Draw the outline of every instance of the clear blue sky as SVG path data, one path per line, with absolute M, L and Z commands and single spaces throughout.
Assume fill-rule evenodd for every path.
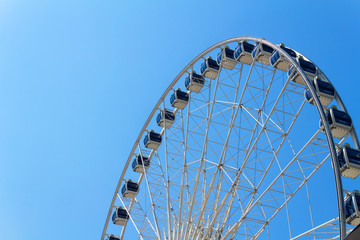
M 138 1 L 32 0 L 0 0 L 0 231 L 0 239 L 45 239 L 99 239 L 110 202 L 124 163 L 137 136 L 148 115 L 160 96 L 173 79 L 189 61 L 206 48 L 222 40 L 237 36 L 251 36 L 262 37 L 276 43 L 282 42 L 308 56 L 324 71 L 341 95 L 359 132 L 360 126 L 359 96 L 360 82 L 359 74 L 360 6 L 358 1 L 160 1 Z

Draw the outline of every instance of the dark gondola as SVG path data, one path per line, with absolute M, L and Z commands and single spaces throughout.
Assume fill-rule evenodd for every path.
M 147 132 L 144 138 L 143 142 L 145 147 L 151 149 L 155 150 L 160 146 L 162 139 L 162 138 L 160 134 L 155 132 L 152 129 L 151 131 L 147 131 Z
M 114 236 L 116 235 L 110 234 L 112 235 L 107 235 L 107 240 L 120 240 L 120 237 Z
M 226 47 L 222 48 L 220 52 L 218 53 L 217 58 L 217 64 L 220 65 L 225 68 L 231 70 L 236 66 L 237 62 L 234 57 L 234 50 L 230 49 L 227 45 Z
M 338 159 L 342 176 L 353 179 L 360 175 L 360 151 L 356 149 L 351 148 L 349 144 L 345 144 L 339 152 L 338 155 Z
M 360 195 L 358 191 L 356 190 L 355 190 L 350 194 L 348 194 L 345 198 L 345 212 L 346 222 L 351 225 L 356 226 L 360 224 L 360 214 L 359 210 L 360 202 Z
M 297 61 L 299 65 L 302 69 L 305 74 L 306 74 L 307 78 L 311 81 L 314 79 L 317 74 L 317 69 L 315 65 L 311 62 L 307 60 L 305 60 L 302 56 L 298 56 Z M 298 72 L 294 67 L 295 66 L 291 66 L 288 71 L 287 75 L 291 78 L 291 80 L 297 83 L 305 86 L 306 85 L 300 74 Z
M 134 159 L 133 158 L 132 167 L 133 171 L 140 173 L 144 173 L 144 169 L 145 171 L 149 168 L 150 164 L 150 159 L 147 157 L 140 155 L 136 155 Z
M 257 61 L 263 64 L 268 65 L 270 64 L 270 57 L 272 56 L 274 49 L 271 47 L 265 44 L 261 44 L 257 43 L 255 48 L 253 49 L 252 53 L 252 57 Z
M 218 76 L 220 67 L 219 66 L 215 60 L 214 61 L 211 57 L 207 57 L 201 65 L 200 70 L 201 75 L 205 77 L 210 79 L 214 79 Z
M 352 121 L 350 117 L 347 113 L 343 111 L 337 110 L 335 106 L 332 106 L 326 114 L 326 119 L 330 127 L 332 135 L 336 138 L 341 139 L 351 130 L 352 126 Z M 324 133 L 324 127 L 321 120 L 320 119 L 319 126 L 320 124 L 320 128 Z
M 157 116 L 156 121 L 158 126 L 163 127 L 169 128 L 171 127 L 175 120 L 175 113 L 169 110 L 165 109 L 165 111 L 161 109 L 159 114 Z
M 275 51 L 270 58 L 270 62 L 273 67 L 286 72 L 288 71 L 291 65 L 291 63 L 287 60 L 285 56 L 281 54 L 280 53 L 279 51 Z M 284 46 L 284 44 L 280 44 L 280 48 L 281 48 L 286 52 L 293 58 L 296 59 L 297 55 L 295 51 L 291 49 Z
M 115 210 L 112 216 L 112 220 L 114 224 L 119 225 L 120 225 L 124 226 L 127 222 L 129 218 L 128 212 L 123 208 L 120 205 L 119 207 L 115 207 Z M 116 238 L 111 238 L 113 239 L 117 239 L 116 237 L 112 235 L 112 236 Z
M 320 101 L 323 106 L 327 106 L 332 102 L 335 97 L 335 89 L 331 83 L 323 81 L 320 77 L 317 76 L 312 83 L 316 91 Z M 309 89 L 307 89 L 304 94 L 305 98 L 309 103 L 314 105 L 315 103 Z
M 205 80 L 203 76 L 195 73 L 196 72 L 192 72 L 186 77 L 185 81 L 185 85 L 186 89 L 192 92 L 199 93 L 203 87 L 205 83 Z
M 139 190 L 139 186 L 137 182 L 134 182 L 130 180 L 126 180 L 122 188 L 121 192 L 123 197 L 130 198 L 135 198 Z
M 171 95 L 170 100 L 171 106 L 180 109 L 184 109 L 186 106 L 189 100 L 189 94 L 186 92 L 181 91 L 179 88 L 173 91 L 175 92 Z
M 252 55 L 252 51 L 253 51 L 255 47 L 254 45 L 249 43 L 246 41 L 242 41 L 241 43 L 240 41 L 234 52 L 234 58 L 238 61 L 242 62 L 242 63 L 250 65 L 253 61 Z

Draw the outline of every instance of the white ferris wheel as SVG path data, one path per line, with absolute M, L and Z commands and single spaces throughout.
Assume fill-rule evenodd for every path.
M 237 239 L 343 239 L 360 221 L 360 194 L 354 189 L 345 189 L 353 186 L 360 171 L 360 159 L 359 142 L 350 116 L 337 91 L 322 71 L 309 59 L 298 52 L 281 44 L 274 44 L 264 39 L 252 37 L 238 37 L 222 41 L 212 46 L 193 59 L 176 77 L 165 91 L 151 112 L 128 156 L 123 169 L 108 212 L 101 239 L 117 240 L 122 239 L 151 239 L 172 240 L 205 239 L 214 240 Z M 318 185 L 312 182 L 319 172 L 331 168 L 331 177 L 324 180 L 323 187 L 314 189 Z M 331 201 L 319 196 L 325 187 L 334 196 Z M 322 220 L 328 211 L 334 217 Z M 330 204 L 335 211 L 326 210 Z

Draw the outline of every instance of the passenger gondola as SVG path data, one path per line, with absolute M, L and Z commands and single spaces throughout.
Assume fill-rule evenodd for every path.
M 257 43 L 256 47 L 253 49 L 252 53 L 252 57 L 257 61 L 263 64 L 268 65 L 270 64 L 270 57 L 272 56 L 274 49 L 271 47 L 265 44 L 261 44 Z
M 274 52 L 270 58 L 270 62 L 273 67 L 286 72 L 288 71 L 291 65 L 291 63 L 287 60 L 285 56 L 279 53 L 281 52 L 277 51 L 274 51 Z M 295 51 L 291 49 L 284 46 L 284 44 L 280 44 L 280 48 L 281 48 L 286 52 L 293 58 L 296 59 L 297 55 Z
M 144 171 L 145 171 L 149 168 L 150 164 L 150 159 L 147 159 L 149 158 L 142 155 L 136 155 L 132 163 L 133 172 L 134 171 L 140 173 L 144 173 Z
M 207 57 L 201 65 L 200 71 L 201 75 L 205 77 L 210 79 L 214 79 L 218 76 L 220 67 L 219 66 L 215 60 L 214 61 L 211 57 Z
M 186 92 L 181 91 L 179 88 L 173 91 L 175 92 L 171 95 L 170 100 L 171 106 L 180 109 L 184 109 L 186 106 L 189 100 L 189 94 Z
M 317 76 L 312 83 L 316 91 L 320 101 L 323 106 L 327 106 L 332 102 L 335 97 L 335 89 L 331 83 L 323 81 L 320 77 Z M 304 94 L 306 99 L 309 103 L 314 105 L 315 103 L 309 89 L 307 89 Z
M 160 146 L 162 140 L 162 136 L 158 133 L 157 133 L 152 130 L 151 131 L 147 131 L 147 132 L 144 138 L 143 143 L 144 141 L 144 146 L 147 148 L 155 150 Z
M 112 220 L 114 224 L 119 225 L 120 225 L 124 226 L 127 222 L 129 218 L 129 214 L 128 213 L 125 209 L 120 206 L 119 207 L 115 207 L 115 210 L 112 216 Z M 115 238 L 111 238 L 113 239 L 117 239 L 116 236 Z M 109 240 L 111 239 L 110 237 Z
M 231 70 L 236 66 L 237 62 L 234 57 L 234 50 L 230 49 L 227 45 L 226 47 L 222 48 L 220 52 L 218 53 L 217 58 L 217 64 L 220 65 L 225 68 Z
M 299 65 L 302 69 L 305 74 L 310 81 L 314 79 L 317 74 L 317 69 L 315 65 L 311 62 L 307 60 L 305 60 L 302 56 L 298 56 L 297 61 Z M 288 71 L 287 75 L 291 78 L 291 80 L 299 84 L 306 86 L 306 85 L 300 74 L 298 72 L 294 67 L 295 66 L 291 66 Z
M 170 128 L 174 122 L 175 120 L 175 113 L 169 110 L 165 109 L 165 112 L 162 108 L 157 116 L 156 121 L 158 126 L 163 127 Z
M 360 195 L 358 191 L 356 190 L 355 190 L 350 194 L 348 194 L 345 198 L 345 212 L 346 222 L 351 225 L 356 226 L 360 224 L 360 214 L 359 210 L 360 202 Z
M 120 237 L 114 236 L 116 235 L 110 234 L 112 235 L 107 235 L 107 240 L 120 240 Z
M 338 155 L 338 159 L 340 167 L 340 171 L 342 175 L 342 176 L 353 179 L 360 175 L 360 152 L 358 149 L 354 149 L 349 146 L 351 145 L 345 144 L 339 152 Z
M 185 81 L 185 85 L 186 89 L 192 92 L 199 93 L 203 87 L 205 83 L 205 80 L 203 76 L 195 73 L 196 72 L 192 72 L 186 77 Z
M 252 51 L 253 51 L 255 47 L 254 45 L 249 43 L 246 41 L 242 41 L 241 43 L 240 41 L 234 52 L 234 58 L 238 61 L 242 62 L 242 63 L 250 65 L 253 61 L 252 55 Z
M 342 139 L 351 129 L 352 127 L 352 121 L 350 117 L 347 113 L 343 111 L 337 110 L 335 106 L 332 106 L 326 114 L 326 119 L 330 127 L 331 132 L 334 138 Z M 319 126 L 320 124 L 320 128 L 324 133 L 324 127 L 322 122 L 320 119 Z
M 139 190 L 139 186 L 138 183 L 134 182 L 130 180 L 126 180 L 125 183 L 122 188 L 121 192 L 123 197 L 130 198 L 135 198 Z

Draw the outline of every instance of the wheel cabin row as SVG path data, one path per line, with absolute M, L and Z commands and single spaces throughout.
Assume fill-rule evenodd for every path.
M 266 65 L 270 65 L 279 70 L 286 72 L 291 81 L 305 86 L 306 85 L 300 74 L 285 56 L 278 51 L 267 45 L 258 43 L 254 45 L 245 41 L 240 41 L 234 51 L 227 46 L 222 48 L 217 56 L 216 61 L 209 57 L 205 58 L 200 68 L 200 75 L 194 71 L 190 72 L 185 79 L 185 87 L 187 92 L 175 89 L 170 97 L 170 105 L 176 109 L 184 109 L 189 102 L 190 92 L 199 93 L 205 84 L 205 78 L 212 79 L 216 79 L 220 71 L 220 66 L 230 70 L 234 69 L 239 62 L 249 65 L 256 61 Z M 310 81 L 322 105 L 326 107 L 334 100 L 336 92 L 332 84 L 321 79 L 318 75 L 318 69 L 314 64 L 295 52 L 295 51 L 280 44 L 280 48 L 282 49 L 297 62 Z M 342 176 L 353 179 L 360 175 L 360 151 L 345 144 L 338 153 L 338 160 Z M 338 110 L 333 105 L 326 113 L 326 119 L 329 125 L 333 137 L 341 139 L 352 130 L 352 122 L 350 117 L 346 112 Z M 354 191 L 353 193 L 345 198 L 346 219 L 348 224 L 355 225 L 360 224 L 360 195 L 358 191 Z M 171 128 L 175 120 L 175 112 L 167 109 L 161 109 L 156 118 L 156 122 L 159 127 L 166 128 Z M 161 145 L 162 139 L 162 135 L 152 130 L 146 132 L 143 142 L 145 147 L 155 151 Z M 151 161 L 148 156 L 141 155 L 136 155 L 132 163 L 132 167 L 133 171 L 143 174 L 149 169 Z M 139 184 L 130 180 L 126 180 L 121 190 L 122 197 L 134 199 L 139 191 Z M 115 208 L 112 218 L 113 224 L 125 226 L 129 218 L 129 214 L 127 210 L 119 206 Z M 304 97 L 310 104 L 315 105 L 315 101 L 309 89 L 304 91 Z M 108 235 L 108 240 L 118 240 L 119 238 L 112 235 Z M 324 131 L 324 126 L 320 120 L 319 125 L 321 130 Z
M 298 84 L 306 86 L 306 85 L 301 75 L 286 57 L 278 51 L 265 44 L 258 44 L 254 45 L 242 40 L 234 51 L 226 46 L 218 53 L 216 62 L 209 57 L 204 62 L 201 67 L 201 74 L 205 77 L 212 79 L 216 79 L 220 66 L 227 69 L 232 70 L 236 65 L 238 61 L 248 65 L 252 64 L 254 60 L 266 65 L 271 65 L 278 70 L 285 71 L 290 80 Z M 297 54 L 295 51 L 280 44 L 280 48 L 296 61 L 309 80 L 317 95 L 322 106 L 326 107 L 335 99 L 336 91 L 331 83 L 323 80 L 319 75 L 318 69 L 311 61 L 307 60 L 302 56 Z M 341 174 L 344 177 L 354 179 L 360 175 L 360 150 L 352 148 L 348 144 L 344 144 L 339 151 L 337 156 Z M 351 132 L 353 126 L 351 118 L 345 111 L 339 110 L 333 105 L 326 113 L 326 120 L 330 128 L 333 137 L 341 139 Z M 355 226 L 360 224 L 360 196 L 359 192 L 355 190 L 351 194 L 346 196 L 345 200 L 346 218 L 347 223 Z M 309 89 L 306 89 L 304 93 L 305 98 L 310 104 L 315 105 L 315 101 Z M 325 131 L 324 126 L 320 120 L 319 126 L 322 131 Z
M 189 93 L 192 92 L 199 93 L 204 85 L 205 83 L 205 79 L 203 75 L 196 74 L 195 72 L 191 72 L 185 80 L 185 87 L 190 92 L 183 92 L 181 89 L 175 89 L 170 98 L 170 102 L 171 106 L 177 109 L 183 109 L 187 106 L 189 99 Z M 156 122 L 159 127 L 166 128 L 170 128 L 175 121 L 175 112 L 167 109 L 161 109 L 156 118 Z M 153 150 L 157 150 L 162 141 L 162 135 L 152 130 L 148 131 L 147 130 L 143 140 L 144 147 Z M 141 154 L 137 154 L 133 160 L 131 165 L 134 172 L 143 174 L 150 168 L 150 158 Z M 139 191 L 139 184 L 130 180 L 126 180 L 121 190 L 122 196 L 127 198 L 134 199 Z M 129 212 L 120 206 L 115 208 L 112 218 L 113 223 L 124 227 L 129 219 Z M 108 235 L 108 240 L 118 240 L 119 238 L 113 235 Z
M 124 226 L 126 225 L 129 219 L 130 218 L 129 213 L 127 210 L 120 206 L 116 207 L 115 206 L 115 210 L 112 216 L 112 220 L 113 224 Z M 126 180 L 124 185 L 122 186 L 121 191 L 122 196 L 127 198 L 134 199 L 139 191 L 139 184 L 129 179 L 130 180 Z M 145 166 L 145 159 L 140 157 L 140 162 L 141 161 L 144 162 L 143 167 L 144 170 Z M 113 240 L 117 240 L 117 239 L 114 235 L 115 239 Z M 137 156 L 136 160 L 138 160 L 139 159 Z

